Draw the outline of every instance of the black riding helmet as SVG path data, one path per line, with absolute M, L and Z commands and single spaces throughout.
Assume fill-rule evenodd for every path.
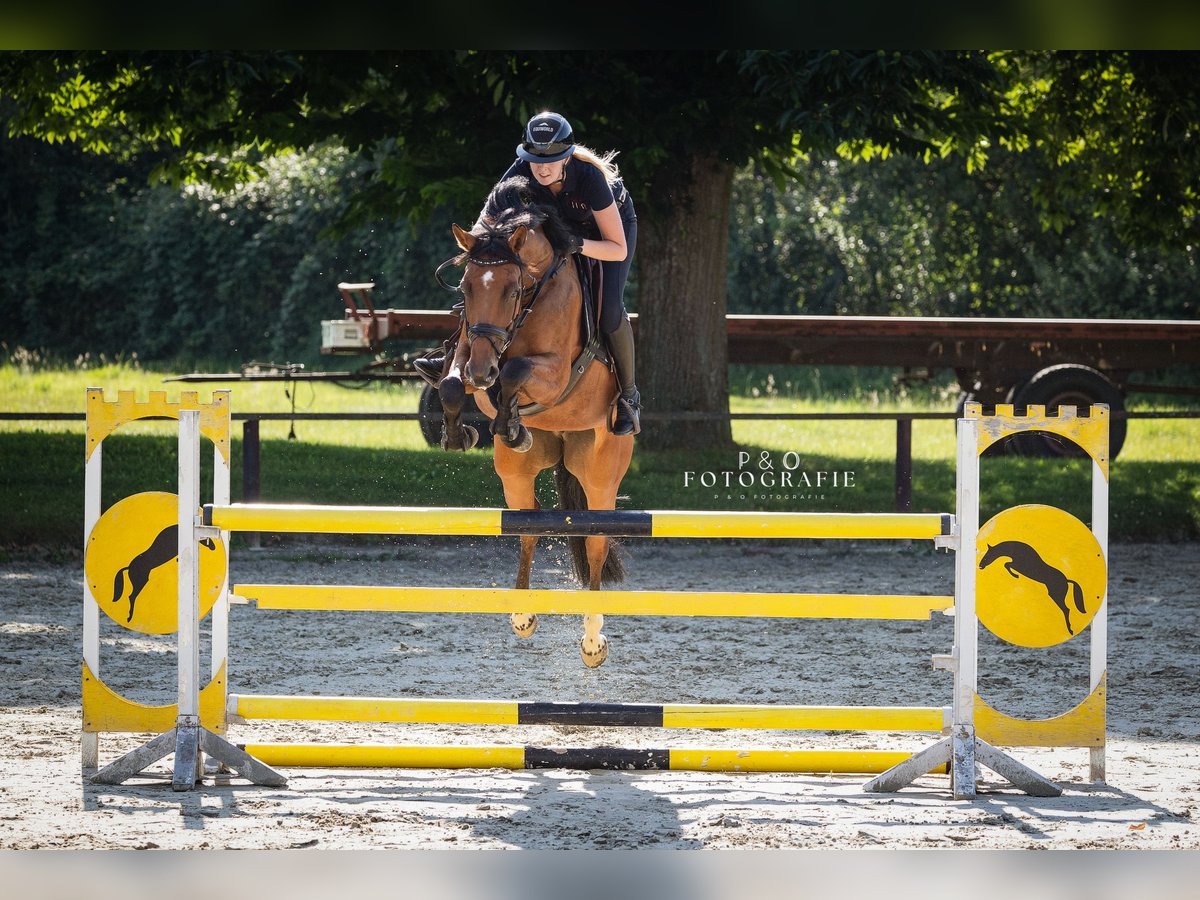
M 523 142 L 516 148 L 517 156 L 525 161 L 533 163 L 551 163 L 567 158 L 574 152 L 574 139 L 572 127 L 565 118 L 557 113 L 546 111 L 533 116 L 526 125 Z

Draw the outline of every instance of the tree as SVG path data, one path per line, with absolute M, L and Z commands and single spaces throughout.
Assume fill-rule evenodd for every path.
M 1197 67 L 1195 59 L 1153 60 L 1137 54 L 1072 55 L 964 52 L 800 51 L 513 52 L 497 51 L 320 53 L 210 52 L 11 52 L 0 56 L 0 102 L 11 133 L 76 142 L 101 154 L 154 156 L 157 177 L 230 185 L 252 176 L 263 157 L 335 139 L 367 161 L 361 188 L 341 225 L 381 216 L 426 216 L 439 204 L 473 217 L 488 187 L 510 161 L 521 123 L 540 107 L 566 112 L 581 139 L 598 149 L 617 148 L 639 211 L 640 381 L 652 409 L 715 412 L 728 409 L 724 326 L 729 207 L 734 170 L 755 158 L 781 183 L 802 159 L 906 154 L 926 158 L 961 155 L 972 168 L 985 165 L 990 144 L 1048 152 L 1064 169 L 1063 190 L 1104 180 L 1116 215 L 1125 213 L 1136 232 L 1178 241 L 1195 230 L 1193 168 L 1174 165 L 1168 151 L 1194 135 L 1197 110 L 1178 96 Z M 728 445 L 728 422 L 694 422 L 645 432 L 648 446 Z M 1154 167 L 1131 187 L 1119 174 L 1143 159 Z M 1170 226 L 1143 211 L 1168 194 Z M 1122 129 L 1132 115 L 1140 141 L 1126 147 Z M 1078 86 L 1103 83 L 1103 103 Z M 1045 209 L 1053 222 L 1053 186 L 1047 186 Z

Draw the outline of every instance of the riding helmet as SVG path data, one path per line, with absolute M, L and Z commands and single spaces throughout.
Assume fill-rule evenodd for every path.
M 566 158 L 574 152 L 574 139 L 572 127 L 566 119 L 557 113 L 546 111 L 533 116 L 526 125 L 523 142 L 516 148 L 517 156 L 523 160 L 534 163 L 546 163 L 555 162 Z

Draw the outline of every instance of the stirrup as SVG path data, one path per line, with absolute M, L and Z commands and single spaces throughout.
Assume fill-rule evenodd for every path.
M 627 392 L 631 395 L 626 397 L 626 391 L 617 396 L 616 404 L 617 412 L 612 428 L 612 433 L 618 436 L 635 435 L 640 433 L 640 416 L 641 400 L 639 392 L 634 388 Z

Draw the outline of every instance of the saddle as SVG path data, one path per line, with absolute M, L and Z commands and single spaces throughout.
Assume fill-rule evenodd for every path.
M 603 338 L 599 325 L 603 300 L 603 269 L 600 261 L 580 255 L 574 257 L 583 295 L 585 301 L 582 305 L 582 319 L 581 323 L 584 349 L 594 348 L 593 357 L 612 369 L 613 365 L 607 345 Z

